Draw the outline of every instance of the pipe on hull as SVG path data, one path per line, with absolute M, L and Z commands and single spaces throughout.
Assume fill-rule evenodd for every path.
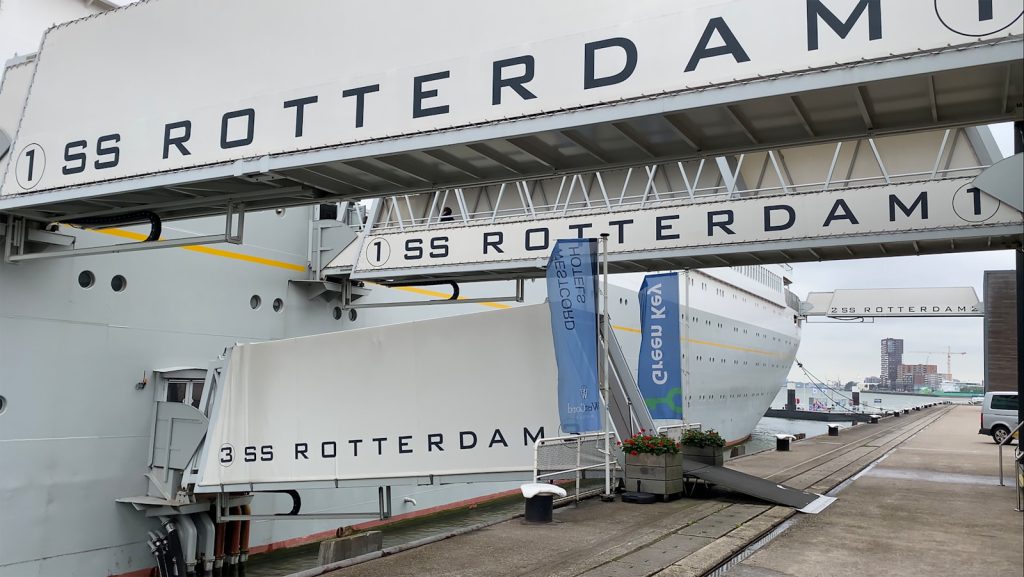
M 215 552 L 216 532 L 215 525 L 209 513 L 204 512 L 195 514 L 192 517 L 198 533 L 196 544 L 197 544 L 197 563 L 201 563 L 203 577 L 210 577 L 213 572 L 216 553 Z M 200 568 L 197 564 L 197 574 Z
M 214 573 L 220 574 L 225 562 L 225 548 L 227 528 L 228 523 L 220 522 L 215 524 L 214 559 Z
M 192 577 L 196 576 L 198 534 L 196 526 L 190 515 L 176 515 L 175 520 L 179 540 L 182 550 L 182 554 L 186 567 L 186 575 Z
M 240 522 L 240 548 L 239 552 L 240 556 L 239 561 L 243 564 L 247 562 L 249 554 L 250 520 L 245 520 Z M 247 504 L 240 507 L 241 513 L 247 516 L 251 514 L 251 506 Z
M 230 521 L 228 524 L 228 565 L 235 565 L 239 563 L 241 534 L 241 521 Z M 229 509 L 229 514 L 233 516 L 241 514 L 241 508 L 236 506 Z

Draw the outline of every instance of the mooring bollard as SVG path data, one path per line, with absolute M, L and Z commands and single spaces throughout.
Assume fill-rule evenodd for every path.
M 840 429 L 839 425 L 829 425 L 828 428 L 828 436 L 839 436 L 839 429 Z
M 901 416 L 901 412 L 899 411 L 893 411 L 893 416 L 895 417 L 899 417 Z
M 795 438 L 791 435 L 785 434 L 777 434 L 776 437 L 777 441 L 776 446 L 776 451 L 789 451 L 791 442 Z
M 878 424 L 880 419 L 878 415 L 871 415 L 870 414 L 869 419 L 870 424 Z
M 543 483 L 529 483 L 521 485 L 521 492 L 526 499 L 525 514 L 525 521 L 536 523 L 548 523 L 552 521 L 553 515 L 553 500 L 555 496 L 564 497 L 568 494 L 564 489 L 555 485 Z

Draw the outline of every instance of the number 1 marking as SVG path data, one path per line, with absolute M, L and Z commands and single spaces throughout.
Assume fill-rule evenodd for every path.
M 979 21 L 986 21 L 994 19 L 993 0 L 979 0 L 978 4 L 979 8 Z
M 965 191 L 969 194 L 973 195 L 973 203 L 974 213 L 976 216 L 981 215 L 981 190 L 976 187 L 970 187 Z
M 30 149 L 24 153 L 28 158 L 28 170 L 27 181 L 29 182 L 33 181 L 34 171 L 35 149 Z

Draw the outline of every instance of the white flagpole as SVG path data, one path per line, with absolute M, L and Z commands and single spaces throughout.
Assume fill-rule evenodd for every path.
M 602 331 L 604 344 L 603 357 L 602 387 L 604 392 L 605 410 L 604 415 L 605 425 L 604 429 L 605 443 L 605 491 L 602 499 L 607 501 L 613 499 L 611 491 L 610 441 L 611 429 L 609 374 L 609 342 L 610 320 L 608 312 L 609 307 L 608 276 L 608 244 L 609 234 L 605 233 L 601 235 L 603 258 L 603 316 Z

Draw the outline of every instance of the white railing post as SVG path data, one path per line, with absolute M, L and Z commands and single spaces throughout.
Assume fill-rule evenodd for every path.
M 604 415 L 605 424 L 604 428 L 605 462 L 605 490 L 602 500 L 609 501 L 613 499 L 611 491 L 611 463 L 610 442 L 611 424 L 609 378 L 609 338 L 610 320 L 608 314 L 609 307 L 608 280 L 608 246 L 609 234 L 604 232 L 601 236 L 603 259 L 603 321 L 602 325 L 603 343 L 603 363 L 602 386 L 604 393 L 605 410 Z

